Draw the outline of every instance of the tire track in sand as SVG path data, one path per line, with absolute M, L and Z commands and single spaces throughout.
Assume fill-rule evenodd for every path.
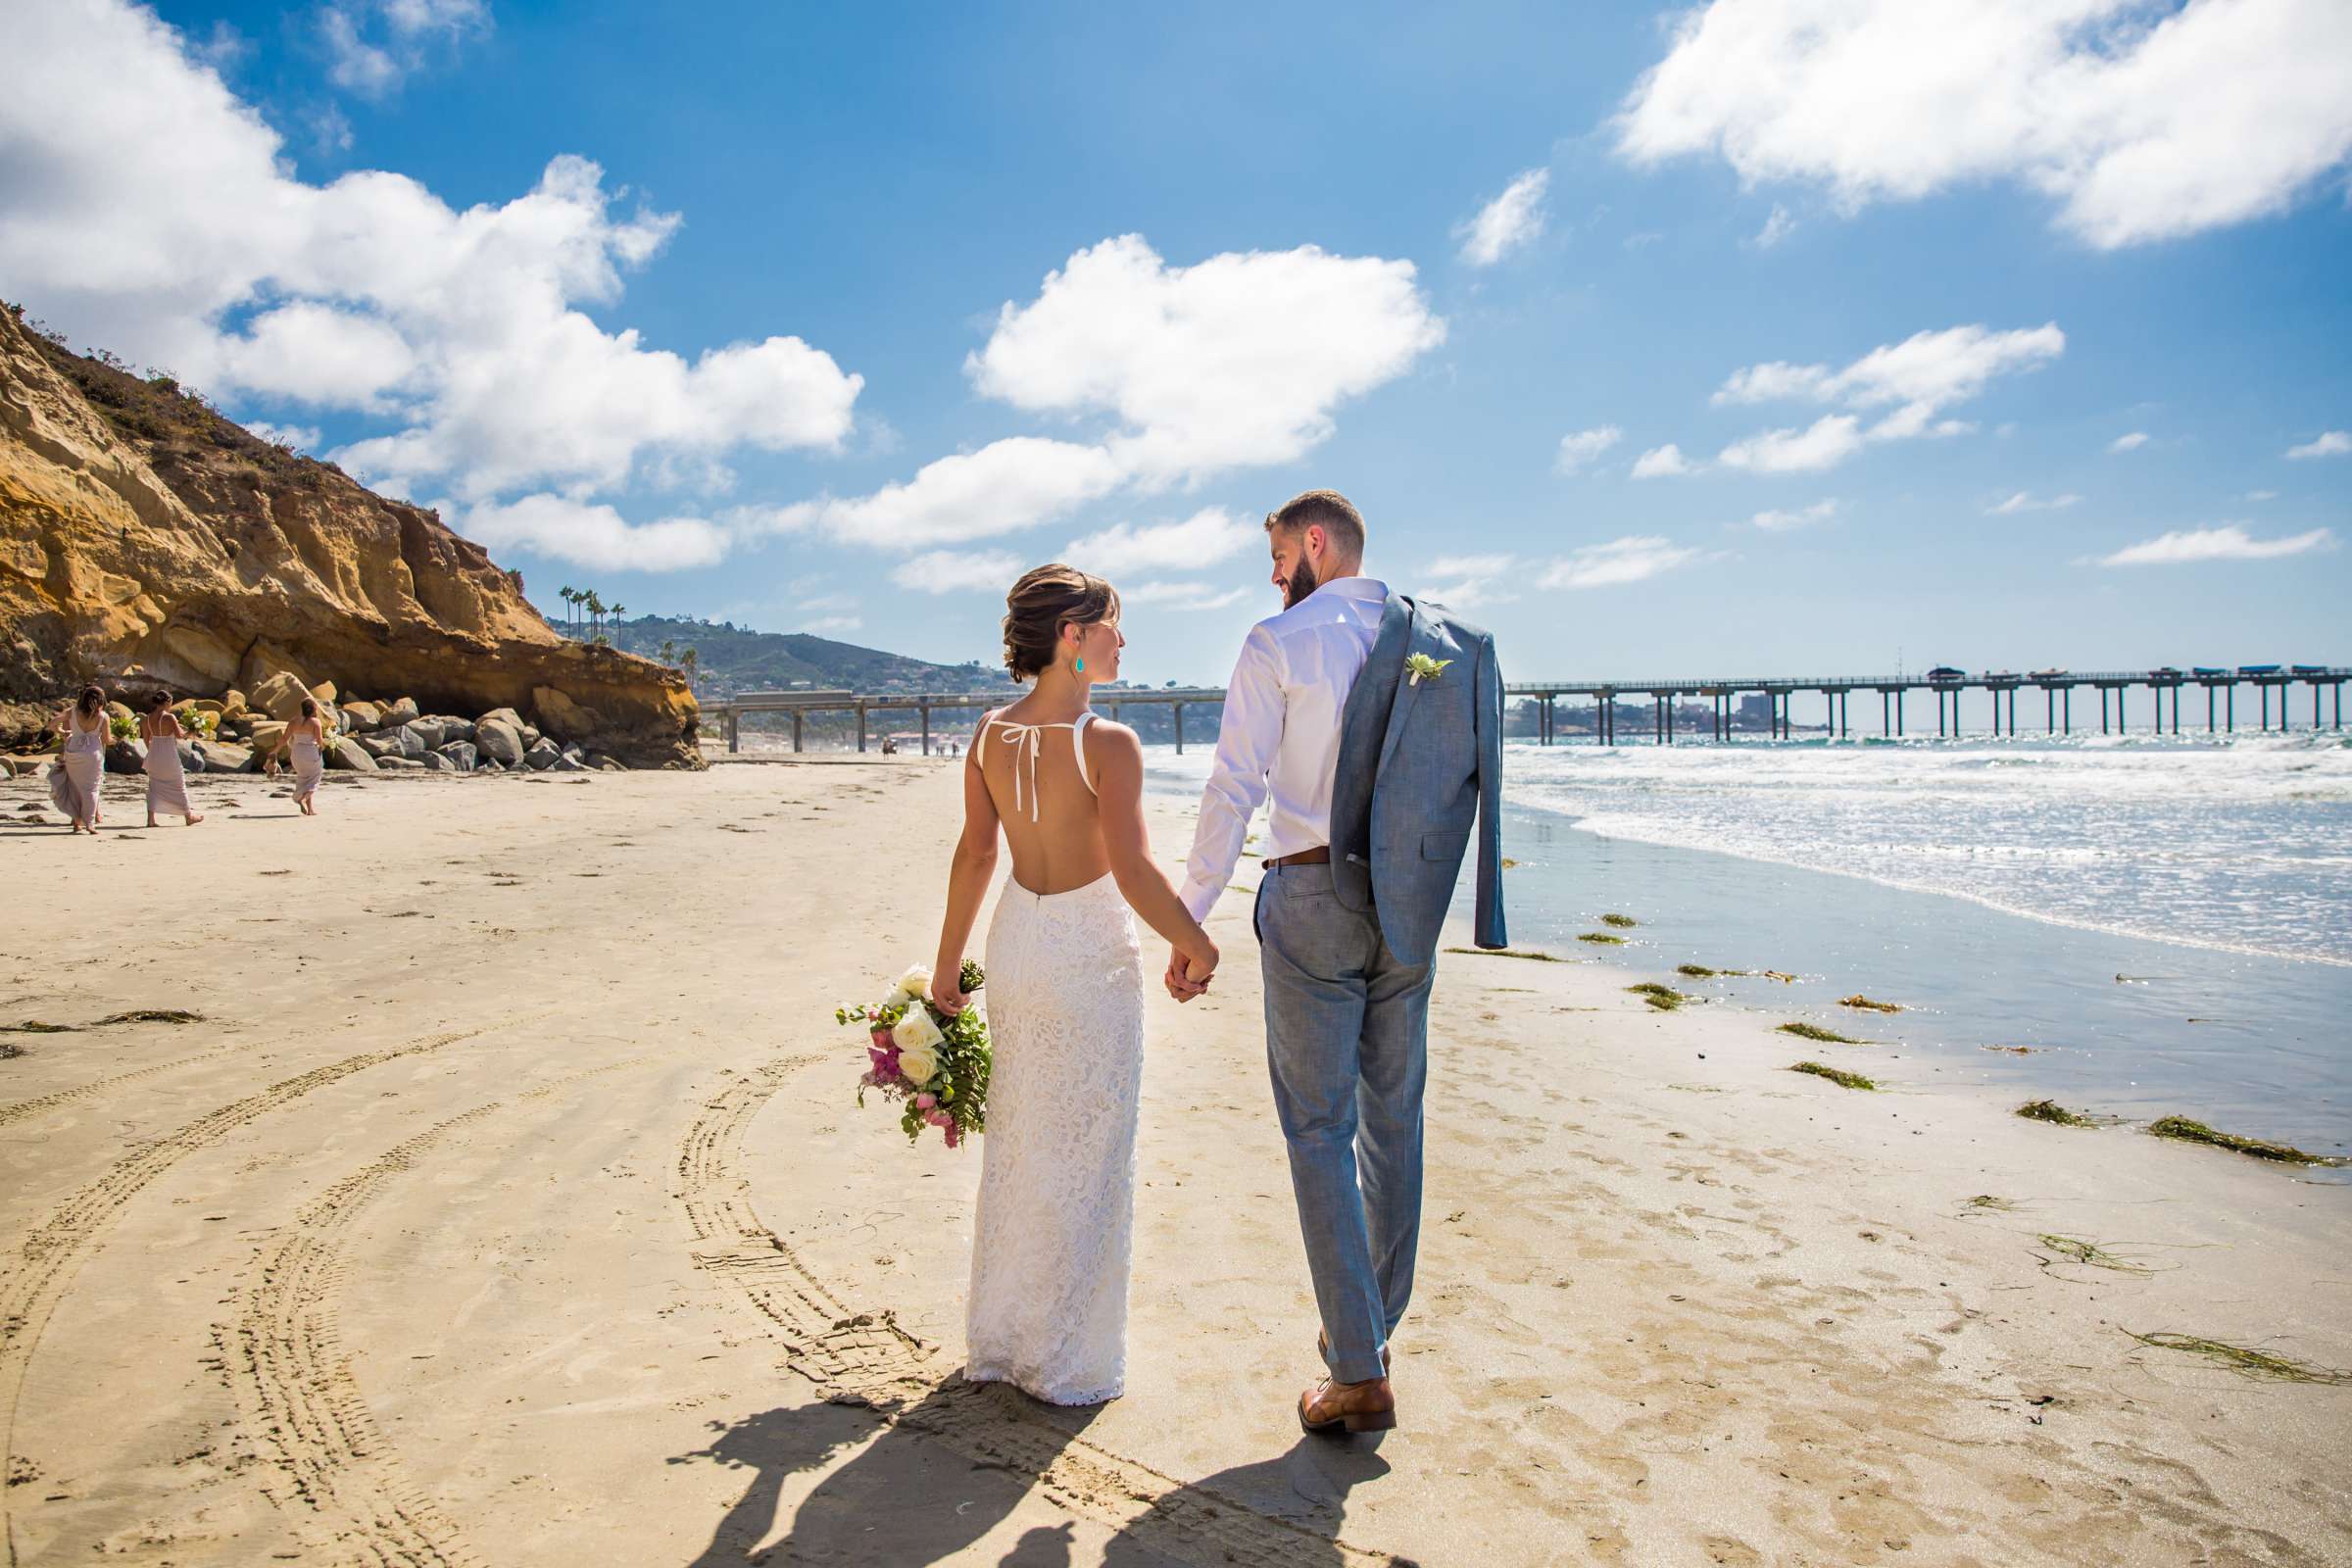
M 460 1043 L 553 1016 L 553 1009 L 474 1028 L 428 1035 L 398 1046 L 352 1055 L 276 1083 L 215 1110 L 118 1158 L 100 1177 L 64 1201 L 42 1225 L 28 1234 L 0 1280 L 0 1473 L 14 1473 L 16 1454 L 13 1440 L 25 1370 L 53 1312 L 96 1239 L 134 1197 L 183 1158 L 217 1143 L 260 1117 L 351 1075 L 393 1060 L 429 1054 Z M 0 1489 L 0 1536 L 11 1568 L 19 1561 L 5 1489 Z
M 868 1405 L 884 1422 L 919 1432 L 979 1464 L 1037 1479 L 1042 1494 L 1064 1510 L 1116 1530 L 1158 1552 L 1183 1560 L 1266 1568 L 1321 1557 L 1369 1566 L 1397 1561 L 1258 1511 L 1239 1498 L 1180 1480 L 1088 1439 L 1023 1416 L 1014 1406 L 993 1399 L 924 1399 L 937 1384 L 936 1349 L 899 1327 L 891 1310 L 857 1310 L 810 1271 L 784 1241 L 759 1219 L 739 1167 L 743 1130 L 793 1072 L 823 1057 L 805 1055 L 781 1059 L 737 1077 L 707 1102 L 687 1133 L 678 1163 L 679 1195 L 697 1241 L 696 1265 L 737 1287 L 779 1339 L 792 1366 L 834 1402 Z
M 432 1568 L 479 1568 L 482 1560 L 465 1545 L 455 1523 L 410 1480 L 355 1379 L 340 1336 L 335 1298 L 346 1272 L 342 1245 L 356 1214 L 399 1177 L 419 1167 L 451 1135 L 499 1111 L 554 1096 L 588 1079 L 640 1064 L 641 1055 L 566 1076 L 510 1100 L 490 1101 L 425 1130 L 338 1181 L 301 1207 L 281 1237 L 261 1250 L 236 1296 L 242 1306 L 233 1323 L 216 1324 L 215 1340 L 249 1434 L 275 1479 L 262 1481 L 262 1493 L 281 1511 L 307 1510 L 316 1522 L 313 1545 L 337 1560 Z

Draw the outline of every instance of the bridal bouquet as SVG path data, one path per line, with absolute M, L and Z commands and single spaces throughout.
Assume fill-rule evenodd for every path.
M 992 1056 L 986 1023 L 975 1005 L 952 1016 L 929 1002 L 932 970 L 920 965 L 907 969 L 887 998 L 876 1004 L 837 1007 L 837 1023 L 859 1023 L 867 1029 L 870 1068 L 859 1078 L 858 1104 L 869 1087 L 906 1103 L 900 1123 L 911 1143 L 917 1141 L 925 1124 L 941 1128 L 946 1146 L 956 1149 L 967 1135 L 983 1134 Z M 985 979 L 980 965 L 968 959 L 961 966 L 958 983 L 966 994 L 979 992 Z

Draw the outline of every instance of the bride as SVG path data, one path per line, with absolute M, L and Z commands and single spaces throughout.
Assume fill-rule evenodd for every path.
M 1152 859 L 1142 808 L 1143 756 L 1135 732 L 1089 710 L 1091 683 L 1117 678 L 1121 649 L 1118 597 L 1107 582 L 1057 563 L 1032 569 L 1009 590 L 1004 625 L 1005 666 L 1034 690 L 982 719 L 963 762 L 965 825 L 954 858 L 933 984 L 933 1001 L 953 1013 L 968 1003 L 957 982 L 972 928 L 996 867 L 1000 827 L 1012 852 L 1012 868 L 990 926 L 985 962 L 994 1052 L 967 1318 L 967 1380 L 1007 1382 L 1052 1404 L 1093 1404 L 1123 1394 L 1136 1133 L 1143 1048 L 1143 973 L 1134 914 L 1187 959 L 1189 980 L 1206 983 L 1219 953 Z

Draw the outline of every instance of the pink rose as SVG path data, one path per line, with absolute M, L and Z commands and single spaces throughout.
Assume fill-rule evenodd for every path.
M 959 1147 L 960 1139 L 959 1129 L 951 1120 L 944 1132 L 944 1140 L 947 1147 L 953 1149 Z
M 879 1083 L 897 1082 L 902 1076 L 898 1063 L 898 1053 L 895 1047 L 886 1050 L 878 1047 L 869 1047 L 869 1057 L 873 1064 L 873 1074 Z
M 915 1098 L 915 1104 L 919 1109 L 930 1110 L 937 1104 L 936 1097 L 928 1092 L 918 1094 Z
M 869 1031 L 874 1047 L 882 1049 L 890 1049 L 894 1043 L 890 1030 L 886 1026 L 876 1025 Z

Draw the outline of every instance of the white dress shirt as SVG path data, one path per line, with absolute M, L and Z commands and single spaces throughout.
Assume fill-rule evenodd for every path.
M 1202 801 L 1182 900 L 1196 919 L 1203 920 L 1234 872 L 1257 808 L 1272 799 L 1263 857 L 1270 859 L 1329 844 L 1332 798 L 1346 703 L 1376 640 L 1390 589 L 1379 581 L 1355 575 L 1326 582 L 1298 604 L 1255 625 L 1247 638 L 1225 697 L 1216 754 Z

